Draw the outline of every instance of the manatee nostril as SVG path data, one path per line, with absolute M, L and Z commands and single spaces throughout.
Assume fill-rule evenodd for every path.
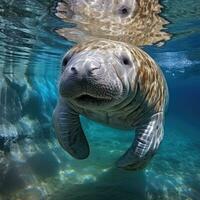
M 86 76 L 87 78 L 87 75 L 93 75 L 91 74 L 95 73 L 95 71 L 100 69 L 100 65 L 99 65 L 95 63 L 89 63 L 89 62 L 84 64 L 80 63 L 76 64 L 77 65 L 72 65 L 69 67 L 69 71 L 70 71 L 72 76 L 77 75 L 79 75 L 79 77 Z
M 93 75 L 91 74 L 95 74 L 93 73 L 98 70 L 100 67 L 93 66 L 95 67 L 91 67 L 88 71 L 88 74 Z
M 87 62 L 84 67 L 87 71 L 87 72 L 91 74 L 92 73 L 100 68 L 100 64 L 95 62 Z
M 76 67 L 71 67 L 71 71 L 74 73 L 77 73 L 77 71 Z
M 101 67 L 93 67 L 92 66 L 91 71 L 94 71 L 100 68 Z

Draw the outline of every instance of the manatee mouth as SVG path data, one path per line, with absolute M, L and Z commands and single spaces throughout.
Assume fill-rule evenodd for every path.
M 79 103 L 97 103 L 99 104 L 111 101 L 113 99 L 110 97 L 106 97 L 96 96 L 89 94 L 83 94 L 79 96 L 74 99 Z

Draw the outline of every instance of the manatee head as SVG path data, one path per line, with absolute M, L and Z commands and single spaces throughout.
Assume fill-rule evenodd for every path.
M 128 45 L 123 43 L 106 40 L 95 40 L 87 42 L 78 45 L 69 51 L 64 57 L 62 61 L 62 73 L 59 86 L 60 95 L 65 98 L 74 105 L 90 109 L 95 109 L 99 110 L 106 109 L 111 109 L 123 102 L 127 98 L 134 95 L 129 94 L 135 92 L 135 85 L 134 81 L 136 77 L 136 73 L 137 69 L 136 66 L 137 64 L 134 59 L 130 49 Z

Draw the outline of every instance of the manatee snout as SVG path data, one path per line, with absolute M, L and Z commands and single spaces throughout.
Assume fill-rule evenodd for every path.
M 65 69 L 62 74 L 59 86 L 59 88 L 61 96 L 71 98 L 75 98 L 81 94 L 82 92 L 86 92 L 87 91 L 89 86 L 92 87 L 91 81 L 92 83 L 93 81 L 93 86 L 98 84 L 98 82 L 101 82 L 101 75 L 103 72 L 103 70 L 101 66 L 97 61 L 88 59 L 86 60 L 80 59 L 76 59 L 71 62 L 65 66 Z
M 123 90 L 121 81 L 114 72 L 111 61 L 110 63 L 99 53 L 90 55 L 88 52 L 83 55 L 77 55 L 69 59 L 67 54 L 63 59 L 62 67 L 64 69 L 60 80 L 59 89 L 60 95 L 65 98 L 74 102 L 79 105 L 92 104 L 97 106 L 101 105 L 101 106 L 106 104 L 110 106 L 110 103 L 115 101 L 116 97 L 117 97 L 121 94 Z
M 100 63 L 97 62 L 92 60 L 86 60 L 84 61 L 80 60 L 80 61 L 73 63 L 73 62 L 68 66 L 67 66 L 65 74 L 66 72 L 68 75 L 81 80 L 83 79 L 92 78 L 95 74 L 96 73 L 100 73 L 102 69 Z

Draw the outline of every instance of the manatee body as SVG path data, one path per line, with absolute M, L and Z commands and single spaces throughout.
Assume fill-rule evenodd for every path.
M 136 134 L 132 144 L 122 157 L 117 162 L 117 166 L 121 168 L 133 170 L 144 166 L 156 152 L 163 137 L 163 124 L 165 108 L 167 103 L 168 95 L 168 91 L 165 79 L 160 69 L 153 60 L 145 52 L 138 48 L 124 43 L 101 39 L 96 39 L 79 44 L 70 50 L 64 57 L 62 63 L 62 73 L 60 78 L 59 87 L 60 98 L 59 99 L 53 115 L 56 134 L 61 146 L 74 157 L 78 159 L 84 159 L 88 157 L 89 153 L 89 146 L 81 126 L 79 116 L 80 114 L 98 122 L 117 128 L 124 129 L 134 129 Z
M 58 3 L 56 15 L 64 21 L 73 23 L 77 26 L 73 28 L 63 28 L 56 31 L 61 35 L 70 40 L 78 42 L 91 38 L 96 37 L 100 37 L 133 44 L 138 46 L 161 42 L 169 39 L 170 35 L 163 30 L 164 25 L 168 23 L 165 19 L 160 16 L 159 15 L 161 11 L 161 6 L 158 0 L 111 0 L 65 0 Z

